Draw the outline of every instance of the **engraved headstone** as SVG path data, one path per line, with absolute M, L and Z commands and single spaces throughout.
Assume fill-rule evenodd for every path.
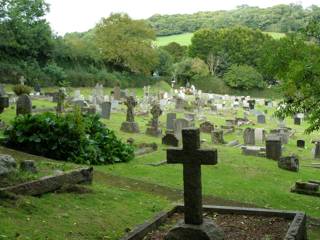
M 132 133 L 137 133 L 139 132 L 139 128 L 138 124 L 134 121 L 134 109 L 137 105 L 137 102 L 134 97 L 130 96 L 126 98 L 125 104 L 127 107 L 126 121 L 122 123 L 121 128 L 122 131 Z
M 160 136 L 162 132 L 160 128 L 159 127 L 159 117 L 161 116 L 162 112 L 162 111 L 159 104 L 158 103 L 154 103 L 152 106 L 151 111 L 150 111 L 152 115 L 151 126 L 147 128 L 146 133 L 147 134 L 153 136 Z
M 111 107 L 111 102 L 103 102 L 101 105 L 101 114 L 102 118 L 106 119 L 110 119 Z
M 32 112 L 32 102 L 30 97 L 26 94 L 23 94 L 19 96 L 17 101 L 16 104 L 16 115 L 22 115 L 31 114 Z

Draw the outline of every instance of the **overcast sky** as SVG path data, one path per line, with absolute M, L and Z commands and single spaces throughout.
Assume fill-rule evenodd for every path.
M 86 31 L 95 26 L 96 23 L 103 17 L 107 17 L 113 12 L 126 12 L 133 18 L 138 19 L 143 18 L 147 18 L 155 14 L 193 13 L 200 11 L 226 10 L 233 9 L 239 5 L 245 4 L 253 6 L 267 7 L 282 3 L 286 4 L 293 3 L 298 3 L 306 7 L 313 5 L 320 5 L 320 0 L 302 0 L 298 1 L 288 0 L 209 0 L 47 0 L 46 2 L 50 4 L 50 13 L 46 16 L 54 31 L 61 35 L 67 32 L 72 32 L 77 31 L 81 32 Z

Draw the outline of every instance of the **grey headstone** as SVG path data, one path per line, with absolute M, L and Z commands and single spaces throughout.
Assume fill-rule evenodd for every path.
M 106 119 L 110 119 L 111 107 L 111 102 L 103 102 L 101 105 L 101 114 L 102 118 Z
M 12 156 L 8 155 L 6 155 L 0 154 L 0 176 L 4 176 L 9 174 L 16 170 L 17 165 L 16 161 Z
M 268 159 L 272 159 L 278 161 L 280 158 L 282 154 L 282 149 L 281 140 L 280 136 L 275 135 L 271 134 L 267 137 L 266 142 L 266 156 Z
M 258 115 L 257 118 L 257 122 L 260 124 L 265 124 L 266 122 L 266 120 L 265 115 Z
M 16 115 L 20 115 L 31 114 L 32 112 L 32 103 L 30 98 L 27 94 L 23 94 L 19 96 L 17 101 L 16 104 Z
M 280 158 L 278 162 L 278 166 L 279 168 L 291 171 L 298 172 L 299 170 L 299 160 L 297 156 L 293 155 L 292 156 L 282 157 Z
M 255 145 L 255 129 L 251 128 L 246 128 L 243 133 L 244 144 L 247 145 Z
M 168 113 L 167 115 L 166 128 L 170 130 L 173 130 L 174 128 L 174 121 L 176 118 L 176 113 Z
M 187 128 L 191 126 L 190 122 L 186 119 L 181 118 L 179 119 L 174 120 L 174 134 L 178 137 L 176 138 L 181 139 L 182 137 L 182 129 Z

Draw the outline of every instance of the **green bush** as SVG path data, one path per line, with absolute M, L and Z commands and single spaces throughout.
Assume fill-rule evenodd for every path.
M 246 90 L 255 88 L 259 88 L 261 89 L 265 87 L 266 85 L 263 79 L 263 76 L 254 68 L 250 66 L 246 65 L 232 65 L 227 72 L 226 72 L 224 76 L 224 80 L 229 87 L 235 88 L 242 89 Z
M 66 79 L 66 73 L 65 73 L 63 68 L 59 67 L 56 63 L 52 62 L 54 63 L 47 64 L 43 69 L 44 72 L 50 80 L 52 82 L 56 85 L 59 86 L 63 85 L 63 84 Z
M 18 84 L 19 85 L 14 85 L 12 88 L 13 92 L 18 96 L 19 96 L 23 94 L 25 94 L 29 95 L 31 93 L 32 89 L 32 88 L 26 85 Z
M 115 136 L 114 132 L 108 129 L 104 124 L 99 121 L 99 117 L 95 115 L 84 115 L 78 110 L 73 113 L 60 116 L 51 113 L 47 113 L 34 115 L 21 115 L 16 117 L 10 126 L 4 132 L 5 140 L 5 144 L 10 147 L 38 155 L 42 155 L 50 158 L 84 164 L 98 165 L 130 161 L 134 156 L 134 151 L 131 146 L 123 143 Z
M 216 76 L 210 76 L 208 77 L 202 77 L 195 80 L 194 85 L 195 83 L 196 88 L 208 93 L 226 94 L 230 94 L 231 89 L 225 83 L 222 79 Z

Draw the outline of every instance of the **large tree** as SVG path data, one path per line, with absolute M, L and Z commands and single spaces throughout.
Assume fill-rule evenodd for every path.
M 96 42 L 102 56 L 108 63 L 116 67 L 136 73 L 142 73 L 147 74 L 151 72 L 157 63 L 158 59 L 157 54 L 152 44 L 155 39 L 155 33 L 153 29 L 142 20 L 133 20 L 126 14 L 113 14 L 109 17 L 103 19 L 96 27 Z
M 12 57 L 22 59 L 22 60 L 31 58 L 43 63 L 47 62 L 52 50 L 52 33 L 49 25 L 44 18 L 44 16 L 50 8 L 47 5 L 44 0 L 0 0 L 0 55 L 4 58 Z

